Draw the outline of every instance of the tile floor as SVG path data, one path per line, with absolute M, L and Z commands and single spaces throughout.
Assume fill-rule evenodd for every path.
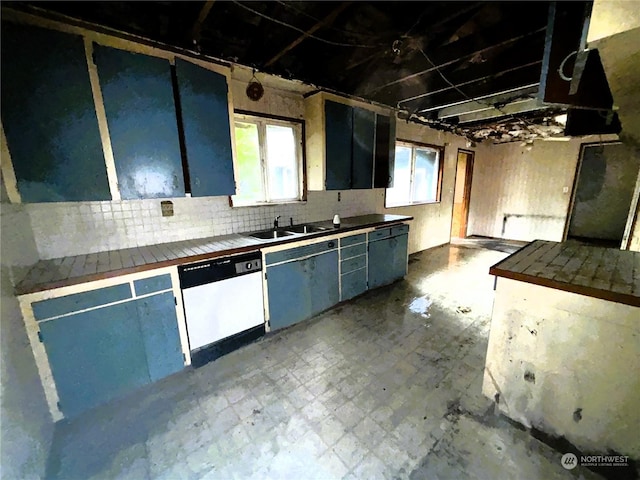
M 487 269 L 516 248 L 507 244 L 496 250 L 479 245 L 443 246 L 411 256 L 407 278 L 337 307 L 312 320 L 274 334 L 198 369 L 190 369 L 68 422 L 58 423 L 48 465 L 48 478 L 71 479 L 406 479 L 526 479 L 601 478 L 586 469 L 563 470 L 559 461 L 562 455 L 494 413 L 492 403 L 480 393 L 492 302 L 493 280 Z

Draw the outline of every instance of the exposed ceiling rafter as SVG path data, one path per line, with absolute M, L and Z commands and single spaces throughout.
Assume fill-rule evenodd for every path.
M 289 44 L 264 64 L 265 68 L 270 66 L 280 59 L 281 57 L 301 43 L 319 29 L 332 24 L 338 16 L 341 13 L 353 3 L 349 1 L 350 2 L 343 2 L 323 19 L 317 23 L 295 40 Z

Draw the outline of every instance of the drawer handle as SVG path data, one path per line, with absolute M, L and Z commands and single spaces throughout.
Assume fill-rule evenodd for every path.
M 328 243 L 328 248 L 334 248 L 335 246 L 335 242 L 331 241 L 329 242 Z

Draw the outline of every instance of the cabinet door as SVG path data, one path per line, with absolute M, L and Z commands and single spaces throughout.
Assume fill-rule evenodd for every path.
M 142 334 L 138 320 L 138 314 L 135 302 L 127 302 L 41 322 L 39 325 L 43 343 L 46 350 L 60 400 L 60 407 L 65 416 L 71 417 L 150 382 Z
M 403 278 L 407 274 L 408 260 L 407 254 L 408 252 L 408 234 L 404 234 L 392 238 L 392 245 L 391 245 L 393 257 L 393 262 L 392 273 L 393 281 Z
M 178 86 L 179 105 L 183 127 L 189 180 L 192 196 L 206 196 L 235 195 L 235 190 L 229 117 L 228 86 L 225 76 L 176 58 L 176 74 Z
M 368 265 L 369 275 L 369 287 L 370 289 L 389 284 L 405 276 L 407 267 L 407 255 L 408 235 L 407 234 L 375 241 L 369 243 L 369 261 Z
M 315 315 L 331 307 L 339 302 L 339 286 L 338 253 L 336 250 L 312 257 L 306 260 L 307 264 L 307 283 L 310 291 L 311 305 L 311 309 L 310 316 Z
M 308 271 L 310 269 L 308 259 L 294 261 L 267 268 L 267 280 L 270 322 L 271 330 L 279 329 L 309 318 L 312 310 Z
M 341 299 L 342 301 L 351 299 L 363 293 L 367 290 L 367 272 L 366 268 L 361 268 L 361 269 L 346 273 L 341 276 Z
M 389 188 L 393 186 L 393 178 L 395 154 L 395 119 L 385 115 L 377 115 L 376 116 L 375 158 L 374 175 L 374 188 Z
M 1 32 L 2 53 L 1 58 L 1 98 L 2 120 L 22 202 L 47 202 L 111 200 L 105 163 L 90 82 L 84 45 L 82 37 L 29 26 L 18 25 L 3 21 Z
M 325 101 L 325 108 L 326 175 L 326 190 L 333 190 L 350 189 L 352 181 L 351 177 L 352 173 L 351 161 L 352 155 L 352 142 L 353 120 L 352 107 L 343 104 L 330 101 Z
M 124 199 L 151 198 L 184 196 L 185 192 L 170 65 L 168 60 L 101 46 L 94 45 L 95 61 L 97 66 L 121 196 Z
M 353 107 L 353 114 L 352 162 L 352 183 L 351 188 L 356 189 L 371 189 L 373 185 L 374 150 L 375 130 L 375 113 L 358 107 Z
M 139 347 L 145 351 L 150 380 L 153 382 L 179 371 L 184 367 L 184 362 L 178 329 L 174 296 L 172 292 L 166 292 L 159 294 L 134 300 L 142 334 L 143 343 Z

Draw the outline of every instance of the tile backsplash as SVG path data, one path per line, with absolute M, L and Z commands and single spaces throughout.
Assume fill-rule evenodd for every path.
M 182 198 L 169 199 L 173 202 L 174 216 L 162 217 L 161 199 L 87 202 L 30 204 L 26 205 L 40 258 L 46 259 L 168 242 L 251 231 L 270 228 L 276 215 L 281 215 L 281 225 L 287 225 L 291 216 L 294 223 L 313 222 L 331 219 L 336 212 L 343 217 L 384 212 L 384 189 L 340 191 L 341 201 L 338 201 L 338 192 L 309 192 L 306 202 L 267 206 L 231 208 L 226 197 Z

